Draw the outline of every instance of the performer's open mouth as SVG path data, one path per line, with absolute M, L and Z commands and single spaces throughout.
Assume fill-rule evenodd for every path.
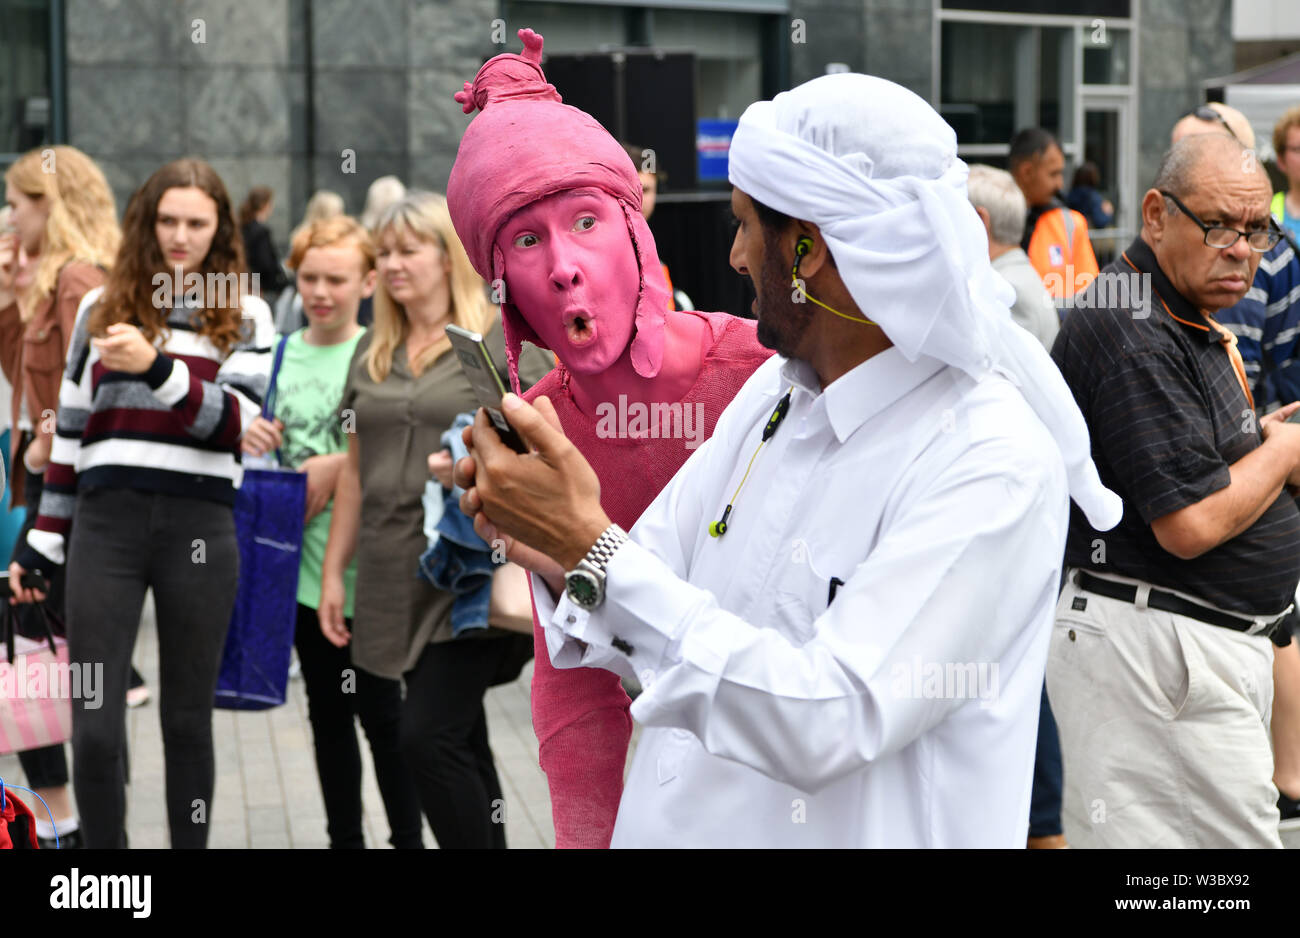
M 594 320 L 583 312 L 566 314 L 565 319 L 565 330 L 567 339 L 572 346 L 584 346 L 594 341 L 596 334 Z

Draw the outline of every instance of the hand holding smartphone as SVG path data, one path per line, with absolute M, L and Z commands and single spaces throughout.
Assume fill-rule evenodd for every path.
M 446 333 L 457 355 L 463 371 L 503 442 L 514 451 L 523 454 L 528 452 L 527 446 L 505 419 L 502 409 L 502 397 L 510 390 L 493 363 L 481 335 L 455 325 L 447 325 Z

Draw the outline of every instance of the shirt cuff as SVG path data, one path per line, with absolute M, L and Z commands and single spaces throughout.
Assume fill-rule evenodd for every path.
M 158 400 L 172 408 L 186 398 L 190 388 L 190 376 L 188 367 L 184 361 L 159 353 L 151 366 L 142 376 Z
M 639 681 L 645 687 L 681 657 L 680 640 L 703 600 L 699 590 L 682 581 L 652 552 L 630 540 L 621 545 L 606 566 L 606 594 L 604 602 L 590 613 L 563 596 L 555 604 L 538 602 L 539 621 L 543 623 L 555 667 L 603 667 Z M 587 646 L 575 663 L 561 663 L 574 660 L 580 646 L 570 644 L 575 640 Z
M 13 559 L 27 571 L 39 570 L 47 574 L 51 573 L 65 563 L 65 545 L 63 535 L 32 528 L 28 533 L 26 540 L 19 543 Z
M 608 647 L 595 647 L 567 634 L 566 627 L 576 625 L 589 614 L 571 602 L 565 594 L 554 600 L 545 581 L 534 572 L 532 576 L 532 589 L 538 620 L 542 627 L 551 663 L 557 670 L 584 667 L 601 667 L 625 677 L 635 677 L 635 672 Z

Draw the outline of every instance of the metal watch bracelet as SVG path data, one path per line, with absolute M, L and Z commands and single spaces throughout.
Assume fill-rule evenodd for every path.
M 627 533 L 616 524 L 610 524 L 601 534 L 583 560 L 595 567 L 601 574 L 605 573 L 606 565 L 620 546 L 629 539 Z

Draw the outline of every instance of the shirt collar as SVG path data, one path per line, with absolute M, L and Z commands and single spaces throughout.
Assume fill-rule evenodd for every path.
M 823 398 L 828 420 L 840 443 L 844 443 L 867 420 L 886 409 L 945 367 L 944 362 L 921 354 L 915 362 L 908 361 L 898 347 L 890 347 L 863 362 L 843 375 L 823 391 L 812 367 L 806 362 L 796 359 L 785 359 L 780 370 L 781 390 L 791 385 L 807 393 L 815 405 L 818 396 Z
M 1162 299 L 1173 315 L 1196 325 L 1187 325 L 1164 315 L 1165 322 L 1170 327 L 1197 334 L 1200 341 L 1212 345 L 1222 342 L 1220 334 L 1205 321 L 1205 316 L 1174 287 L 1160 267 L 1150 246 L 1139 234 L 1123 253 L 1139 272 L 1151 276 L 1152 291 L 1160 299 L 1154 299 L 1155 308 L 1152 312 L 1163 314 L 1165 310 L 1158 304 Z

